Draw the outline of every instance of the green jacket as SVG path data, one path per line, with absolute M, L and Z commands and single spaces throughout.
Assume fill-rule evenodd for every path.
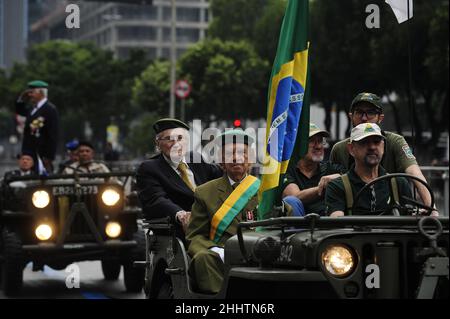
M 246 206 L 237 216 L 227 229 L 218 244 L 209 239 L 211 221 L 213 216 L 232 192 L 233 190 L 226 174 L 223 177 L 210 181 L 196 188 L 194 195 L 194 203 L 192 207 L 190 220 L 186 235 L 186 239 L 190 242 L 188 252 L 192 257 L 201 250 L 217 246 L 223 247 L 227 239 L 237 233 L 237 225 L 242 221 L 246 221 L 247 212 L 255 210 L 254 215 L 256 220 L 256 209 L 258 202 L 257 195 L 253 196 Z
M 405 171 L 410 165 L 417 164 L 417 162 L 409 146 L 404 138 L 400 135 L 388 131 L 384 131 L 386 139 L 385 146 L 385 152 L 381 164 L 388 173 L 404 173 Z M 335 144 L 332 149 L 330 155 L 330 162 L 341 165 L 348 169 L 351 167 L 354 161 L 348 152 L 347 147 L 349 141 L 349 137 Z

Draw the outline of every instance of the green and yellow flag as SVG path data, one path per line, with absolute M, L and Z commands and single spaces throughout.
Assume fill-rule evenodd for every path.
M 279 185 L 281 179 L 286 172 L 290 159 L 297 161 L 300 156 L 306 154 L 308 145 L 309 115 L 309 92 L 308 49 L 309 0 L 289 0 L 287 6 L 280 34 L 276 57 L 273 66 L 271 78 L 269 83 L 266 138 L 266 154 L 262 172 L 261 184 L 259 192 L 258 220 L 265 219 L 279 196 Z

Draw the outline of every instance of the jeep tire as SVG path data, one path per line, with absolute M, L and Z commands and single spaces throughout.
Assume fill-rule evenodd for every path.
M 134 261 L 145 260 L 145 233 L 140 229 L 135 233 L 133 235 L 133 239 L 137 242 L 137 246 L 131 251 L 131 257 L 123 263 L 124 269 L 124 282 L 127 292 L 141 292 L 144 285 L 145 268 L 137 268 L 133 266 Z
M 16 233 L 3 230 L 1 234 L 2 237 L 0 243 L 1 243 L 0 252 L 1 260 L 0 267 L 1 287 L 5 295 L 10 296 L 19 292 L 23 283 L 23 274 L 24 262 L 21 242 Z
M 105 280 L 112 281 L 117 280 L 119 276 L 121 268 L 121 263 L 117 260 L 102 260 L 101 263 L 102 270 Z

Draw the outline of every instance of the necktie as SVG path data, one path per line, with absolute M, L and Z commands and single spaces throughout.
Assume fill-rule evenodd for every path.
M 180 162 L 177 169 L 180 173 L 180 175 L 185 184 L 193 191 L 195 190 L 194 186 L 192 184 L 189 179 L 187 172 L 187 164 Z
M 236 182 L 232 185 L 233 190 L 237 188 L 238 187 L 240 183 Z

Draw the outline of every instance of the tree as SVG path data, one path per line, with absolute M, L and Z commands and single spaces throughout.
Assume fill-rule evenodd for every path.
M 225 120 L 234 118 L 238 116 L 244 118 L 260 118 L 266 111 L 265 98 L 267 90 L 269 72 L 268 63 L 260 59 L 248 43 L 240 42 L 223 42 L 216 39 L 201 42 L 188 49 L 180 59 L 177 72 L 180 78 L 185 78 L 191 83 L 192 89 L 191 95 L 186 101 L 187 118 L 199 118 L 208 121 L 211 114 Z M 154 112 L 162 116 L 166 115 L 169 103 L 170 86 L 169 79 L 169 61 L 155 61 L 136 79 L 133 88 L 132 104 L 147 111 Z
M 271 64 L 274 62 L 278 44 L 278 40 L 287 2 L 283 0 L 269 0 L 267 5 L 264 8 L 262 15 L 256 22 L 254 35 L 250 40 L 253 44 L 257 52 L 260 56 Z
M 143 154 L 152 153 L 155 146 L 154 140 L 155 138 L 155 134 L 152 126 L 160 117 L 157 113 L 146 112 L 140 116 L 137 120 L 133 121 L 129 133 L 126 138 L 124 143 L 129 152 L 129 155 L 138 156 L 142 156 Z
M 260 57 L 272 63 L 276 53 L 279 33 L 287 1 L 285 0 L 214 0 L 211 3 L 211 8 L 213 19 L 209 27 L 208 33 L 210 38 L 218 38 L 225 41 L 245 41 L 251 43 L 255 48 Z
M 121 127 L 125 131 L 128 127 L 127 123 L 139 113 L 139 109 L 130 107 L 131 87 L 130 83 L 148 61 L 142 53 L 133 53 L 130 59 L 124 61 L 114 59 L 112 52 L 98 48 L 88 43 L 73 43 L 66 41 L 49 41 L 32 47 L 29 51 L 27 64 L 16 64 L 12 70 L 9 82 L 14 94 L 8 98 L 8 104 L 12 105 L 18 94 L 26 87 L 26 83 L 32 79 L 43 79 L 49 83 L 49 98 L 57 106 L 61 117 L 63 140 L 84 136 L 83 127 L 83 122 L 89 121 L 93 130 L 93 135 L 102 144 L 106 137 L 106 127 L 110 122 L 112 118 L 120 119 Z
M 201 42 L 189 49 L 180 59 L 180 76 L 188 79 L 192 86 L 192 93 L 187 102 L 188 116 L 208 120 L 211 113 L 222 119 L 232 119 L 236 117 L 249 118 L 259 118 L 265 115 L 266 107 L 266 98 L 270 69 L 267 62 L 258 57 L 249 44 L 244 42 L 223 42 L 216 39 Z
M 368 74 L 370 62 L 370 48 L 368 44 L 368 40 L 373 32 L 365 27 L 365 3 L 358 0 L 345 0 L 341 1 L 313 1 L 310 8 L 311 34 L 310 60 L 311 66 L 311 95 L 313 101 L 320 102 L 326 111 L 325 127 L 330 131 L 331 121 L 330 113 L 333 106 L 338 111 L 347 111 L 352 99 L 358 92 L 367 91 L 374 91 L 375 79 Z M 339 133 L 340 126 L 338 121 L 336 129 Z
M 170 63 L 167 61 L 155 61 L 147 67 L 135 80 L 132 89 L 132 105 L 137 108 L 162 115 L 168 114 L 167 113 L 170 95 Z
M 213 0 L 211 3 L 211 8 L 213 19 L 209 27 L 209 33 L 214 38 L 219 38 L 223 40 L 237 41 L 245 39 L 252 39 L 255 34 L 256 21 L 261 17 L 268 0 Z
M 390 7 L 382 1 L 377 2 L 380 9 L 380 28 L 368 29 L 365 24 L 365 19 L 369 14 L 365 12 L 365 7 L 374 1 L 341 0 L 343 1 L 312 1 L 311 6 L 311 52 L 312 96 L 315 101 L 321 102 L 327 111 L 327 130 L 331 122 L 329 113 L 333 105 L 342 110 L 347 110 L 352 98 L 360 91 L 369 91 L 389 97 L 393 92 L 400 98 L 396 101 L 388 100 L 394 115 L 397 131 L 402 132 L 403 128 L 410 123 L 409 109 L 407 105 L 408 93 L 408 23 L 411 31 L 413 99 L 416 105 L 416 113 L 412 115 L 415 129 L 419 138 L 425 126 L 432 131 L 433 137 L 430 144 L 433 148 L 442 130 L 448 130 L 448 123 L 439 112 L 448 113 L 448 0 L 416 1 L 414 5 L 414 19 L 399 25 Z

